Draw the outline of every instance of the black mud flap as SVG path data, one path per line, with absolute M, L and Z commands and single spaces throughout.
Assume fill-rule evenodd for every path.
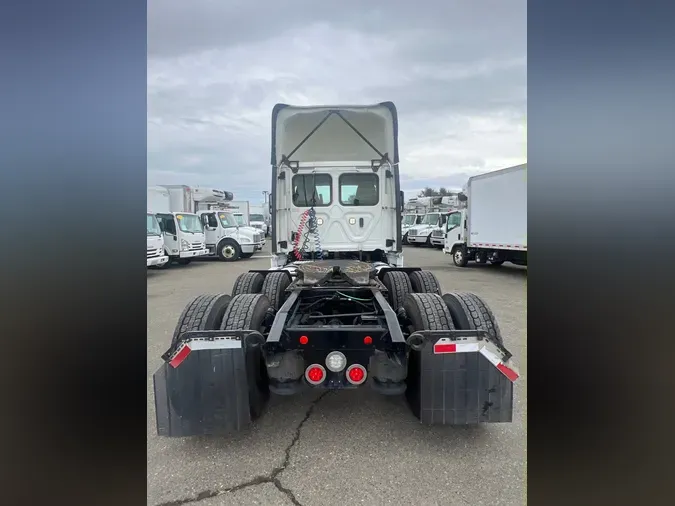
M 518 377 L 518 371 L 511 362 L 511 355 L 498 343 L 491 339 L 486 332 L 478 330 L 463 331 L 454 330 L 450 331 L 417 331 L 407 339 L 412 348 L 409 367 L 407 396 L 414 413 L 422 423 L 430 425 L 470 425 L 482 423 L 511 422 L 513 415 L 513 385 Z
M 256 346 L 264 339 L 259 332 L 218 330 L 214 331 L 190 331 L 183 334 L 179 342 L 163 355 L 165 362 L 153 375 L 157 432 L 159 436 L 178 437 L 227 434 L 247 427 L 252 421 L 249 399 L 249 388 L 246 367 L 245 348 L 251 343 Z

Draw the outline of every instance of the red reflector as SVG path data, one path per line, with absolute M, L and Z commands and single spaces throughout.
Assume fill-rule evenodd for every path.
M 500 370 L 507 378 L 513 382 L 520 376 L 513 370 L 501 363 L 500 362 L 497 366 L 498 370 Z
M 318 367 L 311 367 L 307 373 L 308 378 L 313 382 L 319 382 L 323 379 L 324 373 L 322 369 Z
M 300 344 L 305 345 L 308 343 L 308 337 L 304 335 L 302 336 L 300 336 L 299 340 Z
M 434 353 L 438 354 L 439 353 L 455 353 L 456 351 L 456 344 L 452 343 L 436 343 L 434 346 Z
M 372 344 L 373 341 L 371 336 L 365 336 L 364 339 L 364 343 L 365 345 L 369 345 Z
M 354 367 L 349 370 L 348 374 L 351 381 L 355 383 L 358 383 L 362 381 L 364 377 L 364 371 L 359 367 Z
M 187 357 L 190 354 L 191 350 L 189 346 L 185 345 L 174 357 L 169 363 L 174 368 L 178 367 Z

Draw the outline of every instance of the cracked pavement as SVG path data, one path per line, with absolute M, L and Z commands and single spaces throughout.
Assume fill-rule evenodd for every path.
M 427 427 L 419 425 L 402 398 L 384 397 L 368 389 L 335 392 L 313 391 L 290 397 L 272 396 L 264 414 L 249 430 L 223 437 L 165 438 L 156 437 L 151 374 L 161 365 L 160 356 L 168 346 L 177 318 L 188 301 L 201 293 L 229 293 L 237 275 L 251 268 L 269 268 L 269 258 L 255 258 L 228 264 L 207 260 L 163 271 L 148 272 L 148 504 L 153 506 L 294 505 L 359 503 L 364 504 L 525 505 L 526 501 L 526 275 L 524 269 L 505 265 L 499 269 L 481 267 L 455 268 L 448 257 L 438 250 L 406 247 L 406 263 L 434 271 L 446 291 L 473 291 L 485 299 L 496 315 L 508 348 L 514 355 L 522 375 L 515 392 L 514 423 L 469 428 Z

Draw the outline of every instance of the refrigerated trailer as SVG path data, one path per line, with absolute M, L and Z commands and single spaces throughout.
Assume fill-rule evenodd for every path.
M 400 191 L 397 112 L 392 102 L 363 106 L 275 106 L 272 115 L 272 258 L 270 270 L 253 269 L 238 276 L 230 293 L 200 295 L 190 302 L 180 316 L 162 365 L 153 376 L 157 431 L 162 436 L 178 437 L 229 432 L 247 427 L 262 414 L 270 394 L 289 395 L 309 389 L 352 389 L 370 387 L 384 395 L 404 395 L 413 414 L 424 424 L 458 425 L 512 421 L 513 386 L 519 375 L 492 312 L 477 294 L 452 291 L 445 294 L 433 272 L 404 266 L 400 225 L 404 202 Z
M 472 177 L 468 181 L 464 195 L 466 207 L 449 215 L 446 225 L 444 253 L 452 255 L 455 266 L 464 267 L 470 260 L 482 264 L 489 262 L 494 265 L 500 265 L 507 261 L 517 265 L 527 265 L 527 163 Z

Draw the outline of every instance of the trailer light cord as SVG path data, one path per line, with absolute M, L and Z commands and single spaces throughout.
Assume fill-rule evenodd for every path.
M 359 298 L 348 295 L 338 291 L 336 293 L 348 299 L 356 301 L 366 302 L 370 302 L 374 299 L 369 299 Z

